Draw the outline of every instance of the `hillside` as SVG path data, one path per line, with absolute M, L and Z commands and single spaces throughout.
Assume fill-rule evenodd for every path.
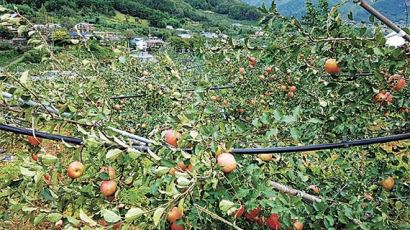
M 367 1 L 373 5 L 373 6 L 395 22 L 404 24 L 406 20 L 405 1 L 410 5 L 410 0 L 379 0 L 377 1 Z M 295 16 L 299 17 L 303 15 L 305 11 L 305 0 L 279 0 L 281 1 L 276 1 L 279 11 L 283 14 L 287 16 Z M 364 10 L 352 3 L 350 3 L 342 8 L 342 13 L 346 16 L 351 11 L 354 13 L 356 21 L 368 21 L 369 14 Z M 257 6 L 261 5 L 263 1 L 269 6 L 273 0 L 242 0 L 249 4 Z M 333 5 L 341 1 L 335 0 L 330 0 L 331 5 Z
M 34 15 L 34 11 L 41 9 L 51 13 L 60 17 L 66 17 L 81 16 L 97 14 L 113 15 L 116 10 L 120 12 L 131 16 L 149 20 L 152 26 L 159 27 L 164 27 L 167 25 L 178 26 L 187 20 L 198 21 L 205 23 L 217 24 L 214 18 L 210 16 L 205 11 L 226 15 L 228 19 L 241 20 L 256 20 L 260 15 L 256 7 L 247 5 L 238 0 L 233 1 L 225 0 L 221 1 L 211 0 L 127 0 L 33 0 L 6 0 L 5 3 L 17 5 L 20 11 L 26 15 Z

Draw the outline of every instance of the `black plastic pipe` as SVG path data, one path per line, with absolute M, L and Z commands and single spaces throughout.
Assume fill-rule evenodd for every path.
M 410 132 L 402 134 L 384 137 L 380 137 L 367 139 L 356 140 L 350 141 L 345 141 L 338 143 L 321 144 L 304 146 L 275 147 L 269 148 L 262 148 L 234 149 L 231 153 L 240 154 L 250 154 L 273 153 L 280 153 L 299 152 L 303 152 L 310 151 L 331 149 L 342 148 L 348 148 L 356 146 L 362 146 L 383 143 L 398 141 L 410 139 Z
M 64 141 L 64 142 L 76 145 L 82 145 L 84 144 L 82 140 L 82 139 L 71 137 L 46 133 L 47 132 L 34 131 L 34 133 L 36 137 L 50 140 L 59 141 Z M 32 136 L 33 134 L 33 130 L 24 128 L 20 128 L 7 125 L 0 124 L 0 130 L 7 131 L 5 132 L 10 132 L 23 135 Z
M 349 141 L 345 141 L 338 143 L 321 144 L 304 146 L 273 147 L 271 148 L 256 148 L 234 149 L 231 152 L 235 154 L 250 154 L 273 153 L 305 152 L 310 151 L 331 149 L 342 148 L 348 148 L 356 146 L 361 146 L 384 143 L 405 140 L 410 139 L 410 133 L 400 134 L 391 136 L 357 140 Z M 82 139 L 70 137 L 58 135 L 54 135 L 43 132 L 35 131 L 35 135 L 40 138 L 58 141 L 62 141 L 73 144 L 78 145 L 83 145 Z M 0 124 L 0 130 L 11 132 L 18 134 L 25 135 L 33 135 L 33 131 L 29 129 L 13 127 L 14 126 L 4 125 Z M 137 148 L 142 151 L 146 151 L 150 148 L 146 146 L 137 146 Z M 184 151 L 190 152 L 193 149 L 184 149 Z M 104 145 L 107 147 L 112 147 L 112 145 Z

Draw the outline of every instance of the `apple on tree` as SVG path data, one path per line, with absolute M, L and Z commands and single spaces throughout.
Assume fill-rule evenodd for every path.
M 338 64 L 336 60 L 334 59 L 328 59 L 327 61 L 326 59 L 325 66 L 325 71 L 330 74 L 335 75 L 333 74 L 337 74 L 341 72 L 341 69 Z
M 229 153 L 221 153 L 217 158 L 218 165 L 221 167 L 223 172 L 228 173 L 229 173 L 235 170 L 237 166 L 236 160 L 235 159 L 233 155 Z
M 175 222 L 183 217 L 183 214 L 179 211 L 178 207 L 172 207 L 167 216 L 167 221 L 171 223 L 175 223 Z
M 113 180 L 109 180 L 107 181 L 103 181 L 100 186 L 101 193 L 106 197 L 112 196 L 115 193 L 117 189 L 117 183 Z
M 167 130 L 165 133 L 164 138 L 166 143 L 174 147 L 176 147 L 178 146 L 177 143 L 179 139 L 181 136 L 181 134 L 180 133 L 173 130 Z
M 67 174 L 71 179 L 75 179 L 81 177 L 83 174 L 84 170 L 84 166 L 81 162 L 77 161 L 75 161 L 70 164 L 67 169 Z
M 42 140 L 43 139 L 32 136 L 28 136 L 28 142 L 33 146 L 37 146 L 41 144 Z

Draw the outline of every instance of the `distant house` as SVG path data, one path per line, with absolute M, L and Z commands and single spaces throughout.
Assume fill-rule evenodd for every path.
M 152 62 L 156 61 L 155 57 L 147 52 L 138 52 L 140 53 L 136 54 L 135 53 L 130 55 L 131 57 L 136 58 L 143 62 Z
M 63 27 L 59 24 L 50 23 L 46 24 L 37 24 L 33 25 L 32 30 L 40 31 L 50 33 L 58 29 L 62 28 Z
M 87 40 L 92 38 L 93 36 L 94 38 L 94 35 L 90 33 L 86 32 L 79 32 L 81 33 L 75 32 L 70 32 L 69 35 L 71 39 L 81 39 L 79 38 Z
M 183 39 L 190 39 L 194 36 L 191 34 L 178 34 L 178 38 L 179 37 Z
M 11 40 L 11 44 L 15 46 L 26 46 L 28 42 L 27 38 L 23 37 L 16 37 Z
M 202 36 L 206 38 L 211 39 L 218 38 L 218 35 L 216 33 L 208 32 L 201 32 L 201 36 Z
M 46 23 L 46 27 L 47 29 L 53 31 L 61 28 L 63 27 L 59 24 L 52 23 L 48 23 L 47 25 Z
M 34 24 L 33 27 L 34 30 L 45 30 L 46 29 L 46 25 L 42 24 Z
M 263 31 L 258 31 L 255 33 L 255 37 L 256 36 L 260 37 L 265 35 L 265 32 Z
M 264 31 L 256 31 L 255 34 L 251 35 L 252 39 L 253 38 L 263 37 L 265 34 L 265 32 Z
M 98 38 L 105 41 L 120 41 L 124 39 L 125 37 L 120 34 L 121 33 L 113 32 L 94 32 L 94 35 Z
M 13 33 L 15 37 L 18 37 L 19 35 L 18 30 L 12 23 L 8 22 L 4 22 L 0 24 L 2 26 L 6 28 L 12 33 Z
M 96 28 L 94 24 L 86 23 L 79 23 L 74 26 L 74 29 L 78 31 L 83 32 L 93 33 L 96 29 Z
M 188 33 L 191 31 L 189 30 L 188 30 L 181 28 L 177 28 L 176 31 Z
M 147 43 L 143 38 L 135 37 L 131 39 L 130 38 L 129 44 L 130 48 L 132 48 L 140 50 L 146 50 L 148 47 Z
M 173 26 L 168 25 L 167 27 L 166 25 L 166 29 L 173 30 L 174 29 Z
M 146 41 L 147 45 L 148 48 L 150 49 L 155 48 L 159 48 L 163 46 L 165 42 L 161 39 L 156 37 L 151 37 L 153 38 L 150 38 Z
M 220 34 L 219 36 L 223 39 L 227 39 L 230 37 L 228 35 L 224 34 Z

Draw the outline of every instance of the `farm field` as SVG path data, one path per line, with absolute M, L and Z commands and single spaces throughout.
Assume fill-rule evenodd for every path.
M 189 40 L 168 39 L 160 48 L 148 52 L 155 58 L 149 61 L 136 58 L 127 42 L 101 43 L 97 40 L 78 40 L 66 38 L 51 43 L 40 31 L 29 32 L 28 40 L 31 50 L 24 53 L 6 52 L 0 74 L 0 229 L 297 229 L 410 229 L 410 88 L 408 84 L 410 45 L 395 47 L 386 45 L 385 27 L 345 24 L 336 8 L 327 9 L 313 6 L 302 19 L 285 18 L 273 7 L 260 9 L 259 32 L 250 33 L 256 26 L 245 25 L 247 33 L 236 32 L 223 38 L 204 40 L 195 35 Z M 131 20 L 117 10 L 111 22 Z M 22 19 L 21 25 L 29 25 L 30 19 Z M 0 6 L 4 16 L 10 10 Z M 2 17 L 3 22 L 9 22 L 12 18 Z

